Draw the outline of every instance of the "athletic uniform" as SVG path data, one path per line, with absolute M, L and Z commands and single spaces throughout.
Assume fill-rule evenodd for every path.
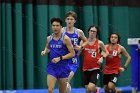
M 61 34 L 63 35 L 57 40 L 55 40 L 53 39 L 54 35 L 52 34 L 50 38 L 50 41 L 48 45 L 50 50 L 50 61 L 47 66 L 47 73 L 57 78 L 67 78 L 69 75 L 69 73 L 68 60 L 61 60 L 57 63 L 53 63 L 51 60 L 54 58 L 58 57 L 63 56 L 69 53 L 69 52 L 67 48 L 65 44 L 64 46 L 64 38 L 65 34 Z
M 77 69 L 79 66 L 79 62 L 78 51 L 75 50 L 75 56 L 73 58 L 69 59 L 69 60 L 68 64 L 69 63 L 68 65 L 71 71 L 73 71 L 75 73 Z M 74 28 L 74 33 L 72 33 L 72 34 L 67 32 L 66 29 L 66 27 L 64 27 L 64 32 L 71 40 L 73 47 L 76 45 L 78 45 L 79 41 L 78 33 L 78 29 L 76 28 Z
M 115 50 L 110 50 L 110 46 L 108 44 L 107 49 L 109 53 L 109 55 L 113 55 L 111 56 L 107 56 L 106 59 L 106 64 L 104 69 L 104 73 L 103 82 L 105 86 L 106 84 L 107 86 L 108 82 L 113 82 L 115 84 L 117 82 L 117 78 L 119 73 L 119 69 L 121 66 L 121 58 L 120 58 L 118 53 L 119 47 L 119 45 L 118 45 L 113 49 Z
M 98 44 L 99 46 L 99 41 L 100 40 L 96 39 L 95 43 L 92 45 L 87 44 L 84 49 L 83 51 L 84 61 L 83 65 L 84 77 L 84 84 L 86 85 L 90 84 L 88 83 L 91 82 L 95 84 L 96 84 L 97 80 L 98 80 L 100 71 L 100 66 L 101 68 L 100 64 L 97 63 L 101 56 L 99 52 L 98 54 L 99 48 Z

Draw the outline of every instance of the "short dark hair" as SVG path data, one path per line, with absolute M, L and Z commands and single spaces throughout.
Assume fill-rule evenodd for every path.
M 52 18 L 51 20 L 51 24 L 55 21 L 60 23 L 61 27 L 63 22 L 60 18 Z
M 121 43 L 120 42 L 121 37 L 118 35 L 120 34 L 118 34 L 114 32 L 115 33 L 111 33 L 108 38 L 108 42 L 111 43 L 110 39 L 113 34 L 117 35 L 118 36 L 118 40 L 117 44 Z
M 89 32 L 91 28 L 95 27 L 97 30 L 97 35 L 100 31 L 100 30 L 99 26 L 92 25 L 88 28 L 88 32 Z

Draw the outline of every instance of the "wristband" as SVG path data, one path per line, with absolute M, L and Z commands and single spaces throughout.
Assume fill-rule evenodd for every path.
M 62 56 L 60 56 L 60 60 L 63 60 Z
M 126 66 L 123 66 L 124 69 L 127 70 Z

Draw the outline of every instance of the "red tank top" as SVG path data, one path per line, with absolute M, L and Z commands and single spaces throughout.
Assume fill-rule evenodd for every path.
M 85 71 L 89 69 L 100 68 L 100 65 L 96 62 L 99 60 L 100 56 L 100 54 L 98 52 L 99 49 L 97 48 L 99 47 L 98 44 L 98 40 L 96 39 L 95 43 L 92 45 L 87 44 L 84 49 L 83 52 L 84 59 L 83 66 L 83 71 Z
M 110 55 L 113 55 L 111 56 L 106 57 L 106 64 L 104 70 L 104 74 L 118 74 L 119 73 L 119 69 L 121 65 L 120 61 L 121 63 L 121 58 L 120 58 L 118 53 L 119 47 L 119 45 L 118 45 L 113 49 L 115 50 L 110 50 L 110 46 L 108 44 L 107 49 Z

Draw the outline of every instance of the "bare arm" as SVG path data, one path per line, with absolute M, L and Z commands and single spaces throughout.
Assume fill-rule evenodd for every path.
M 82 41 L 82 44 L 81 45 L 83 48 L 88 44 L 87 39 L 84 34 L 82 30 L 79 30 L 79 36 Z
M 125 63 L 124 66 L 127 67 L 130 62 L 131 58 L 129 54 L 123 46 L 121 48 L 122 55 L 123 53 L 126 58 L 127 58 Z
M 103 42 L 99 40 L 99 46 L 102 50 L 101 55 L 103 56 L 101 57 L 100 58 L 97 63 L 100 64 L 103 62 L 103 57 L 105 57 L 109 54 L 106 48 L 105 47 L 104 43 Z
M 85 45 L 83 48 L 79 50 L 77 55 L 79 56 L 82 52 L 85 47 Z M 80 44 L 81 47 L 83 43 L 83 42 L 81 39 Z
M 78 29 L 78 35 L 82 42 L 80 45 L 76 45 L 75 44 L 74 49 L 78 51 L 82 51 L 83 48 L 88 44 L 87 39 L 84 34 L 82 30 Z
M 68 59 L 74 57 L 75 53 L 75 52 L 72 45 L 71 41 L 69 37 L 65 35 L 64 39 L 64 43 L 68 49 L 69 51 L 69 53 L 63 56 L 62 55 L 62 59 Z
M 100 46 L 102 50 L 101 55 L 103 55 L 103 57 L 107 57 L 109 54 L 109 53 L 106 48 L 106 47 L 102 41 L 99 41 L 99 46 Z
M 45 48 L 41 53 L 42 56 L 45 55 L 45 54 L 50 52 L 50 50 L 48 46 L 48 45 L 50 41 L 50 36 L 48 36 L 46 41 L 46 45 Z
M 122 45 L 120 49 L 122 53 L 126 58 L 127 58 L 125 63 L 124 66 L 119 68 L 119 69 L 121 72 L 125 71 L 130 62 L 131 58 L 127 51 L 126 50 Z

